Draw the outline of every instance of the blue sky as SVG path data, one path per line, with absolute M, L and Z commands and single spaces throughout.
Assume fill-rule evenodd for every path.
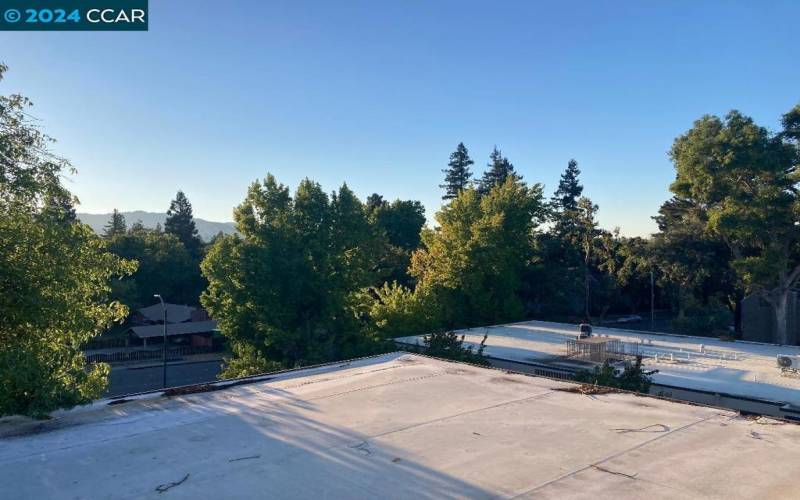
M 777 130 L 780 115 L 800 101 L 800 47 L 797 36 L 800 2 L 671 1 L 667 2 L 354 1 L 316 2 L 150 0 L 150 32 L 125 33 L 0 33 L 0 59 L 11 67 L 0 93 L 22 92 L 36 102 L 32 113 L 58 142 L 55 151 L 69 158 L 80 171 L 69 184 L 82 201 L 79 211 L 141 210 L 164 211 L 178 188 L 185 190 L 199 218 L 231 220 L 231 209 L 243 199 L 248 184 L 270 172 L 293 188 L 304 176 L 319 181 L 329 192 L 346 181 L 362 198 L 375 191 L 391 198 L 421 199 L 431 216 L 440 204 L 441 171 L 459 140 L 468 146 L 479 176 L 495 143 L 529 181 L 543 182 L 549 197 L 570 157 L 579 160 L 586 194 L 599 204 L 601 226 L 640 236 L 656 230 L 650 218 L 667 197 L 673 170 L 666 154 L 674 138 L 704 114 L 723 114 L 734 107 Z

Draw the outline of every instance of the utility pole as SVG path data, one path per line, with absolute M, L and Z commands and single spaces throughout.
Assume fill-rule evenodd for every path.
M 591 324 L 590 311 L 590 282 L 589 278 L 588 263 L 585 269 L 585 314 L 587 323 Z
M 654 271 L 651 266 L 650 274 L 651 296 L 651 307 L 650 330 L 655 332 L 654 323 Z
M 167 314 L 165 304 L 163 299 L 160 294 L 153 295 L 160 300 L 162 308 L 163 318 L 163 334 L 162 357 L 162 387 L 166 389 L 167 385 Z

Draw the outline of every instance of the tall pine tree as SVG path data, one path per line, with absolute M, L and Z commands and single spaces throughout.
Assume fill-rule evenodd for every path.
M 579 181 L 580 170 L 576 161 L 572 158 L 568 163 L 568 165 L 561 177 L 558 187 L 551 200 L 551 207 L 555 224 L 555 230 L 556 234 L 563 235 L 570 232 L 574 227 L 576 223 L 578 204 L 578 200 L 582 197 L 583 187 Z
M 495 146 L 490 156 L 490 161 L 487 165 L 488 169 L 483 175 L 482 179 L 479 181 L 477 190 L 481 195 L 485 195 L 489 193 L 493 187 L 504 183 L 507 178 L 511 177 L 518 181 L 523 178 L 515 172 L 513 164 L 507 158 L 503 156 L 500 150 Z
M 456 198 L 458 194 L 468 187 L 472 174 L 469 167 L 475 162 L 469 157 L 468 151 L 462 141 L 458 145 L 456 150 L 450 156 L 448 168 L 441 171 L 445 174 L 445 183 L 438 187 L 445 189 L 445 193 L 441 198 L 445 200 Z
M 583 187 L 579 181 L 580 171 L 576 160 L 572 159 L 568 163 L 568 165 L 561 177 L 558 188 L 554 194 L 552 201 L 553 205 L 558 209 L 563 210 L 575 210 L 577 207 L 577 203 L 583 192 Z
M 127 229 L 126 226 L 126 221 L 124 215 L 120 213 L 117 209 L 114 209 L 110 219 L 104 228 L 103 236 L 106 238 L 111 238 L 116 235 L 125 234 Z
M 171 201 L 164 227 L 165 232 L 175 235 L 184 245 L 188 252 L 195 258 L 199 257 L 202 244 L 195 225 L 191 204 L 183 192 L 179 190 L 176 195 L 175 199 Z
M 542 266 L 539 270 L 543 275 L 542 280 L 549 289 L 541 295 L 541 300 L 546 303 L 550 313 L 570 315 L 586 314 L 587 304 L 586 296 L 588 271 L 586 262 L 588 233 L 580 230 L 586 222 L 594 216 L 594 208 L 587 213 L 583 208 L 590 208 L 590 204 L 584 202 L 582 208 L 580 200 L 584 190 L 579 181 L 580 172 L 576 160 L 570 160 L 549 203 L 552 226 L 550 231 L 540 237 L 538 242 L 541 253 Z M 558 287 L 552 287 L 552 283 L 559 283 Z

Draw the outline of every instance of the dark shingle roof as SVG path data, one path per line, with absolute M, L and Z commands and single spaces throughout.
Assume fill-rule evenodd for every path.
M 217 322 L 212 319 L 207 321 L 203 321 L 179 323 L 168 323 L 167 328 L 167 336 L 206 333 L 211 332 L 217 328 Z M 160 324 L 156 325 L 136 326 L 129 328 L 137 337 L 142 338 L 156 337 L 163 336 L 163 325 Z

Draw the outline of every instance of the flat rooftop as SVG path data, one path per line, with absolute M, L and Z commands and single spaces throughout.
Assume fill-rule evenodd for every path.
M 713 338 L 650 333 L 611 328 L 593 327 L 594 335 L 606 335 L 621 340 L 645 356 L 643 362 L 645 368 L 659 370 L 652 380 L 657 384 L 787 404 L 800 407 L 800 377 L 782 375 L 776 364 L 777 354 L 800 355 L 800 347 L 736 341 L 724 341 Z M 563 357 L 566 353 L 566 341 L 576 337 L 577 325 L 536 321 L 460 330 L 456 333 L 465 334 L 465 343 L 477 346 L 488 332 L 488 337 L 484 354 L 493 358 L 522 363 L 537 363 L 572 369 L 576 367 L 574 361 Z M 422 342 L 423 336 L 398 338 L 397 341 L 413 344 Z
M 734 412 L 624 393 L 588 395 L 562 391 L 576 384 L 394 352 L 387 355 L 261 377 L 245 385 L 218 384 L 215 391 L 167 397 L 156 393 L 139 396 L 123 404 L 109 405 L 107 400 L 60 413 L 45 423 L 15 418 L 0 419 L 0 498 L 457 498 L 797 498 L 797 472 L 800 468 L 800 426 L 769 419 L 747 419 Z

